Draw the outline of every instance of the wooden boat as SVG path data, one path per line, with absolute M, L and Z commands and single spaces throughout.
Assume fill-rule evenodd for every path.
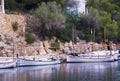
M 16 59 L 14 56 L 15 56 L 14 51 L 15 50 L 14 47 L 14 38 L 13 41 L 13 47 L 12 51 L 13 49 L 12 53 L 10 52 L 8 52 L 12 54 L 12 57 L 0 57 L 0 69 L 5 68 L 11 68 L 16 67 L 17 60 Z
M 71 57 L 67 57 L 67 62 L 109 62 L 114 61 L 114 59 L 110 57 L 103 57 L 105 58 L 95 57 L 97 58 L 84 57 L 73 56 Z
M 97 52 L 92 52 L 84 54 L 70 55 L 67 56 L 67 62 L 88 62 L 86 63 L 91 62 L 111 62 L 117 60 L 118 60 L 118 54 L 117 53 L 110 55 L 111 51 L 95 51 Z
M 40 66 L 49 65 L 60 64 L 61 63 L 60 60 L 50 60 L 46 61 L 38 60 L 26 59 L 18 58 L 17 66 Z
M 5 68 L 11 68 L 16 67 L 16 65 L 17 61 L 15 59 L 14 61 L 6 62 L 1 62 L 0 65 L 0 69 Z

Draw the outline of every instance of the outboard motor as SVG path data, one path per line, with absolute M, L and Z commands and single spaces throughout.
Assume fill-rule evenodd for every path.
M 120 50 L 118 50 L 119 55 L 120 54 Z

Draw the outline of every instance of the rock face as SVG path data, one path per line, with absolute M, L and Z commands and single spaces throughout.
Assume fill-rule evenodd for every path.
M 14 56 L 18 54 L 18 55 L 23 56 L 39 55 L 45 55 L 49 53 L 52 53 L 52 50 L 48 49 L 50 48 L 50 45 L 48 41 L 41 42 L 41 41 L 33 43 L 34 44 L 28 45 L 27 45 L 25 41 L 25 36 L 24 38 L 23 33 L 25 33 L 25 28 L 27 24 L 25 23 L 27 23 L 26 18 L 26 16 L 20 14 L 14 15 L 11 14 L 7 15 L 9 14 L 4 14 L 0 13 L 0 56 L 12 56 L 13 54 L 13 50 L 14 52 Z M 15 22 L 19 23 L 18 24 L 18 29 L 17 31 L 13 31 L 12 24 Z M 9 46 L 9 50 L 8 48 Z
M 26 23 L 26 18 L 25 16 L 20 14 L 18 15 L 11 15 L 11 14 L 9 15 L 0 13 L 0 56 L 12 56 L 16 56 L 17 54 L 21 56 L 30 56 L 39 55 L 56 54 L 64 54 L 62 53 L 67 54 L 73 52 L 74 49 L 74 52 L 78 52 L 83 53 L 92 51 L 103 50 L 107 50 L 107 49 L 106 45 L 101 43 L 101 44 L 90 42 L 81 41 L 76 43 L 75 45 L 74 43 L 74 47 L 72 41 L 64 43 L 60 43 L 60 50 L 54 51 L 48 48 L 51 48 L 50 43 L 55 41 L 55 37 L 54 40 L 50 42 L 48 41 L 36 41 L 35 43 L 28 45 L 26 44 L 24 35 L 21 34 L 25 33 L 25 28 L 27 24 Z M 17 31 L 13 31 L 12 24 L 13 22 L 17 22 L 18 24 L 18 29 Z M 118 45 L 116 46 L 115 44 L 111 44 L 111 47 L 113 50 L 120 49 L 120 44 L 118 47 Z M 65 58 L 63 57 L 61 56 L 61 58 Z M 14 55 L 13 54 L 14 52 Z
M 5 25 L 6 23 L 5 18 L 5 14 L 0 13 L 0 34 L 4 32 L 2 31 L 5 30 Z
M 2 34 L 7 35 L 5 34 L 9 35 L 13 35 L 15 33 L 19 33 L 17 32 L 23 31 L 24 27 L 25 29 L 26 24 L 26 20 L 24 16 L 22 15 L 10 15 L 4 14 L 0 14 L 0 34 Z M 18 24 L 18 31 L 14 32 L 12 28 L 12 24 L 15 22 L 19 23 Z
M 26 20 L 24 16 L 22 15 L 16 15 L 8 14 L 10 15 L 6 14 L 0 13 L 0 43 L 2 43 L 0 47 L 1 49 L 0 48 L 1 52 L 1 56 L 13 56 L 13 50 L 15 50 L 15 53 L 19 54 L 20 53 L 20 49 L 19 51 L 17 50 L 16 52 L 16 48 L 20 47 L 22 43 L 23 45 L 24 41 L 24 37 L 20 36 L 21 33 L 23 33 L 23 29 L 25 28 L 26 24 Z M 18 24 L 18 30 L 14 32 L 12 26 L 12 24 L 15 22 L 19 23 Z
M 98 44 L 100 43 L 89 42 L 85 42 L 81 41 L 82 42 L 76 42 L 78 43 L 74 44 L 74 48 L 71 42 L 67 43 L 69 42 L 64 43 L 61 47 L 60 49 L 64 52 L 62 53 L 64 53 L 68 54 L 72 52 L 79 53 L 84 53 L 94 51 L 109 50 L 107 49 L 107 45 L 102 43 Z M 111 50 L 117 50 L 120 48 L 115 44 L 111 43 L 110 48 L 111 46 Z M 74 50 L 74 51 L 73 52 L 73 50 Z

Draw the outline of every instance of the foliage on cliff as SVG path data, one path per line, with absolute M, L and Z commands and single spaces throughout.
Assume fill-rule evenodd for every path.
M 34 22 L 34 21 L 29 24 L 33 23 L 34 25 L 31 27 L 36 35 L 40 38 L 42 37 L 42 39 L 45 39 L 46 37 L 48 38 L 52 38 L 52 37 L 57 35 L 57 30 L 59 33 L 59 30 L 61 30 L 65 28 L 65 17 L 62 11 L 62 10 L 61 6 L 57 5 L 57 3 L 55 2 L 48 2 L 46 3 L 42 2 L 40 6 L 34 10 L 30 11 L 32 12 L 32 15 L 36 22 Z M 34 24 L 39 23 L 36 25 Z
M 104 38 L 105 38 L 112 41 L 116 42 L 120 42 L 120 35 L 119 37 L 120 31 L 120 1 L 118 0 L 86 0 L 88 1 L 87 4 L 88 7 L 98 11 L 99 14 L 100 24 L 97 30 L 96 36 L 100 39 L 102 39 L 102 36 L 104 32 Z
M 64 2 L 64 0 L 5 0 L 5 8 L 9 11 L 11 12 L 11 10 L 14 11 L 29 11 L 29 10 L 37 8 L 39 5 L 40 4 L 43 2 L 48 3 L 46 2 L 54 1 L 58 4 L 61 4 L 61 6 Z
M 35 23 L 32 27 L 33 31 L 31 32 L 35 33 L 40 39 L 42 37 L 44 40 L 47 36 L 47 38 L 51 38 L 54 36 L 55 36 L 62 41 L 68 41 L 72 40 L 72 28 L 74 28 L 74 38 L 78 37 L 87 41 L 95 41 L 100 42 L 105 40 L 106 39 L 116 42 L 120 42 L 120 1 L 118 0 L 87 0 L 87 5 L 86 5 L 89 11 L 88 12 L 90 13 L 86 14 L 79 14 L 76 16 L 75 16 L 72 14 L 67 12 L 66 9 L 68 7 L 74 7 L 76 3 L 74 1 L 70 0 L 5 0 L 5 5 L 6 11 L 11 12 L 11 11 L 24 12 L 28 12 L 30 15 L 29 11 L 33 10 L 31 11 L 34 13 L 30 14 L 33 16 L 35 20 L 34 23 Z M 29 23 L 31 23 L 30 21 Z

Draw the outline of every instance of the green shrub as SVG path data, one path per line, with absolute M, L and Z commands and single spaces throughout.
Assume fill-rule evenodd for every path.
M 53 42 L 55 43 L 51 43 L 51 49 L 56 50 L 60 49 L 60 43 L 58 42 Z
M 28 43 L 26 44 L 30 44 L 34 42 L 35 40 L 34 36 L 30 34 L 26 34 L 26 39 L 24 40 Z
M 12 44 L 11 43 L 11 41 L 7 40 L 6 43 L 8 45 Z
M 6 9 L 8 10 L 5 10 L 5 13 L 10 14 L 19 14 L 19 12 L 10 10 Z
M 4 47 L 2 46 L 0 46 L 0 50 L 4 50 Z
M 18 23 L 17 22 L 13 22 L 12 25 L 13 31 L 17 31 L 18 29 Z

